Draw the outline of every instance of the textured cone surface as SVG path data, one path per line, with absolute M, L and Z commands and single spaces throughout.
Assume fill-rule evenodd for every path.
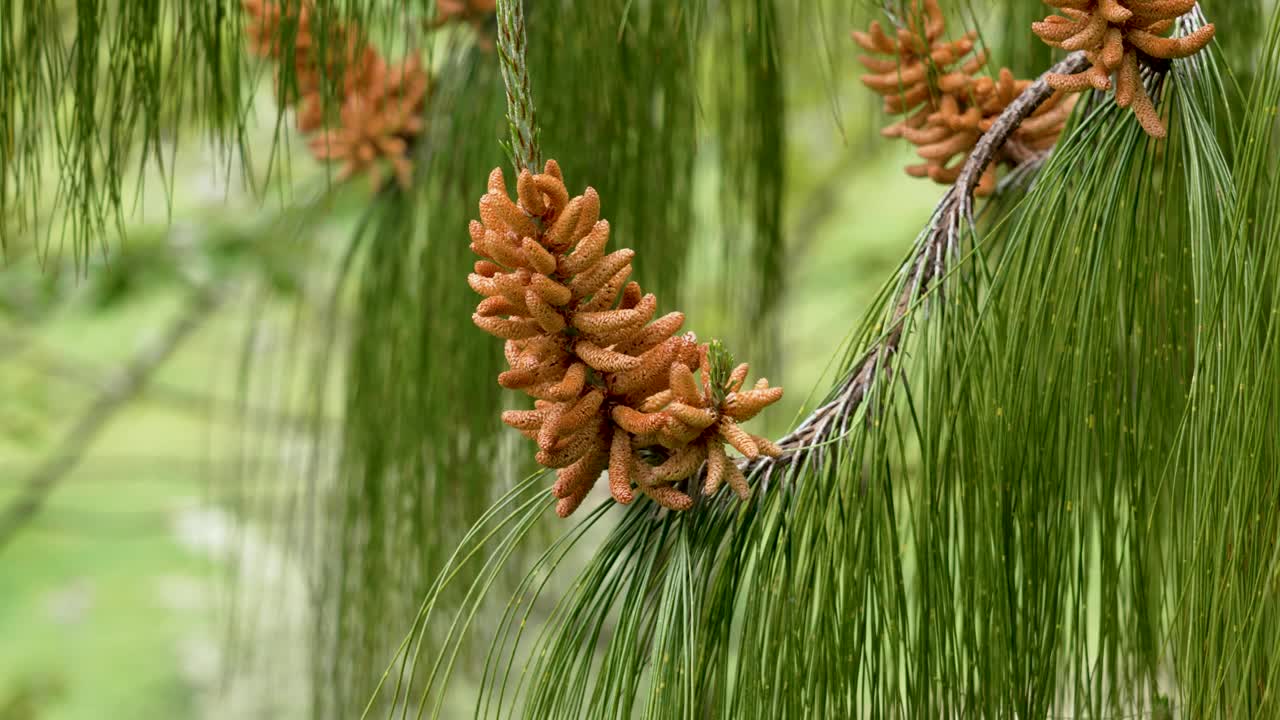
M 315 38 L 311 20 L 315 7 L 309 2 L 282 3 L 265 0 L 246 0 L 242 3 L 249 21 L 246 30 L 250 51 L 280 63 L 291 62 L 300 96 L 288 99 L 296 106 L 298 130 L 309 136 L 308 147 L 315 158 L 337 164 L 339 181 L 366 174 L 376 189 L 389 169 L 400 186 L 407 189 L 412 182 L 413 165 L 409 157 L 411 141 L 423 131 L 422 115 L 432 82 L 414 52 L 400 63 L 388 63 L 376 50 L 368 46 L 359 29 L 339 23 L 330 24 L 324 43 Z M 280 26 L 286 11 L 296 14 L 296 38 L 291 52 L 280 44 Z M 326 89 L 339 100 L 337 122 L 326 122 L 324 109 Z
M 885 98 L 885 112 L 907 116 L 882 130 L 883 136 L 902 138 L 913 144 L 924 162 L 906 167 L 908 175 L 931 179 L 940 184 L 954 184 L 971 151 L 1001 112 L 1031 83 L 1025 80 L 1015 80 L 1007 69 L 1001 69 L 996 80 L 978 75 L 988 62 L 984 51 L 975 49 L 975 34 L 970 33 L 956 40 L 944 41 L 945 20 L 936 0 L 913 0 L 909 7 L 908 24 L 891 37 L 878 22 L 873 22 L 868 32 L 853 32 L 853 42 L 871 54 L 859 60 L 872 74 L 862 76 L 862 83 Z M 1019 128 L 981 178 L 974 193 L 989 196 L 996 188 L 996 165 L 1015 166 L 1052 147 L 1061 133 L 1075 100 L 1060 91 L 1049 98 L 1036 112 L 1032 129 Z M 1105 37 L 1107 28 L 1104 23 L 1100 30 Z
M 571 197 L 555 161 L 548 161 L 542 173 L 522 171 L 516 182 L 517 198 L 508 197 L 503 171 L 494 169 L 478 204 L 479 220 L 468 225 L 471 247 L 481 257 L 467 281 L 482 298 L 472 319 L 479 328 L 506 341 L 504 352 L 510 368 L 499 375 L 498 383 L 536 398 L 535 410 L 504 412 L 503 421 L 537 443 L 536 461 L 558 471 L 553 491 L 561 517 L 574 513 L 607 468 L 611 497 L 624 504 L 634 501 L 635 487 L 663 507 L 677 511 L 690 509 L 694 500 L 680 488 L 705 466 L 709 456 L 716 458 L 717 476 L 735 486 L 742 474 L 724 452 L 723 426 L 728 423 L 737 446 L 754 448 L 752 436 L 736 428 L 730 412 L 754 414 L 781 395 L 781 389 L 762 386 L 737 396 L 747 371 L 744 364 L 719 392 L 697 386 L 691 368 L 705 364 L 707 353 L 692 334 L 679 335 L 685 316 L 675 311 L 655 319 L 659 300 L 629 279 L 635 252 L 626 248 L 609 251 L 610 225 L 600 218 L 600 198 L 592 188 Z
M 1152 99 L 1141 81 L 1139 66 L 1143 58 L 1169 60 L 1188 57 L 1202 50 L 1214 37 L 1217 28 L 1211 23 L 1184 37 L 1175 38 L 1165 37 L 1177 18 L 1191 10 L 1196 4 L 1189 0 L 1059 0 L 1046 3 L 1062 11 L 1061 15 L 1052 15 L 1032 25 L 1033 32 L 1049 45 L 1071 51 L 1084 50 L 1091 60 L 1091 67 L 1073 75 L 1052 75 L 1048 79 L 1051 86 L 1063 92 L 1079 92 L 1090 89 L 1108 90 L 1114 87 L 1117 106 L 1131 109 L 1145 132 L 1154 137 L 1163 138 L 1168 134 Z

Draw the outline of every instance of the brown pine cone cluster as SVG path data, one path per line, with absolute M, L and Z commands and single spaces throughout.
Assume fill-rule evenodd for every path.
M 631 444 L 642 448 L 658 444 L 671 452 L 659 465 L 639 464 L 636 479 L 640 487 L 691 477 L 706 463 L 707 468 L 703 489 L 703 494 L 714 494 L 726 480 L 735 493 L 745 501 L 749 496 L 749 489 L 743 472 L 728 456 L 724 446 L 729 445 L 749 459 L 762 455 L 779 457 L 782 450 L 765 438 L 747 432 L 739 426 L 782 397 L 782 388 L 769 386 L 767 379 L 760 378 L 751 389 L 742 390 L 749 371 L 749 364 L 736 365 L 730 372 L 714 367 L 710 345 L 699 345 L 698 383 L 689 365 L 678 362 L 671 364 L 667 387 L 646 399 L 634 413 L 630 408 L 614 408 L 614 421 L 632 435 Z M 656 433 L 649 428 L 659 426 Z
M 556 161 L 548 161 L 541 174 L 522 171 L 517 180 L 517 202 L 508 197 L 502 169 L 494 169 L 479 205 L 480 220 L 470 223 L 471 249 L 481 257 L 468 279 L 471 287 L 484 297 L 472 318 L 478 327 L 506 341 L 505 354 L 510 368 L 497 378 L 503 387 L 521 390 L 536 400 L 533 410 L 504 412 L 502 420 L 538 443 L 537 462 L 559 471 L 554 488 L 559 516 L 565 517 L 577 509 L 604 470 L 609 470 L 611 494 L 621 504 L 631 503 L 636 489 L 671 510 L 687 510 L 694 501 L 679 485 L 708 464 L 707 489 L 714 492 L 725 479 L 744 498 L 748 491 L 745 479 L 723 449 L 726 441 L 749 458 L 780 452 L 771 442 L 745 432 L 738 425 L 781 397 L 782 388 L 770 388 L 764 379 L 745 392 L 746 364 L 719 381 L 714 380 L 707 349 L 691 333 L 679 334 L 686 317 L 678 311 L 654 319 L 658 300 L 630 279 L 634 250 L 606 251 L 611 226 L 599 218 L 600 200 L 593 188 L 571 199 Z M 693 368 L 701 370 L 702 388 L 694 381 Z
M 250 21 L 246 30 L 251 52 L 281 62 L 292 62 L 299 94 L 295 101 L 297 129 L 312 136 L 307 144 L 317 159 L 341 163 L 337 178 L 340 182 L 358 174 L 368 174 L 375 189 L 381 185 L 385 168 L 389 166 L 402 187 L 410 186 L 413 166 L 409 158 L 409 142 L 423 130 L 422 113 L 430 88 L 430 78 L 416 55 L 391 65 L 352 28 L 334 23 L 323 43 L 316 36 L 311 3 L 289 3 L 288 11 L 297 13 L 295 17 L 286 17 L 280 3 L 272 0 L 242 0 Z M 280 41 L 280 24 L 287 19 L 297 24 L 296 37 L 290 59 Z M 326 92 L 340 100 L 337 122 L 325 122 L 324 99 Z
M 862 83 L 883 97 L 885 113 L 907 116 L 882 130 L 885 137 L 901 137 L 915 145 L 923 163 L 906 167 L 908 174 L 948 185 L 956 180 L 970 152 L 999 115 L 1032 81 L 1015 79 L 1007 69 L 1001 69 L 996 80 L 978 74 L 988 62 L 985 50 L 975 48 L 976 33 L 970 32 L 955 40 L 942 40 L 947 22 L 936 0 L 913 0 L 903 24 L 891 35 L 877 22 L 872 23 L 868 32 L 853 31 L 854 42 L 873 55 L 858 58 L 870 73 L 861 77 Z M 1055 145 L 1075 102 L 1065 93 L 1055 93 L 1022 124 L 981 178 L 974 193 L 989 196 L 996 188 L 998 164 L 1015 166 Z
M 1063 15 L 1052 15 L 1032 26 L 1034 32 L 1049 45 L 1071 51 L 1085 51 L 1092 64 L 1087 70 L 1071 75 L 1050 74 L 1046 79 L 1053 88 L 1068 92 L 1079 92 L 1091 88 L 1104 91 L 1112 88 L 1114 80 L 1116 104 L 1123 108 L 1131 108 L 1145 131 L 1153 137 L 1164 138 L 1167 131 L 1141 80 L 1140 61 L 1152 58 L 1167 60 L 1186 57 L 1202 50 L 1215 35 L 1215 25 L 1209 24 L 1182 38 L 1163 37 L 1174 27 L 1176 19 L 1194 8 L 1195 0 L 1045 0 L 1046 4 L 1062 11 Z

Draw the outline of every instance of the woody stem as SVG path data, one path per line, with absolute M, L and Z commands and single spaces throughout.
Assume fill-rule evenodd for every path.
M 900 348 L 908 318 L 918 306 L 917 300 L 926 294 L 935 278 L 944 275 L 964 224 L 972 225 L 973 192 L 986 167 L 995 159 L 1018 128 L 1053 92 L 1044 78 L 1050 73 L 1073 74 L 1089 66 L 1089 61 L 1083 52 L 1075 52 L 1054 66 L 1028 87 L 1000 114 L 991 128 L 982 136 L 964 164 L 959 177 L 939 203 L 905 270 L 905 277 L 886 332 L 867 350 L 862 359 L 846 376 L 831 400 L 819 407 L 778 443 L 784 453 L 778 458 L 761 457 L 743 464 L 746 472 L 761 471 L 766 479 L 773 468 L 808 461 L 812 455 L 820 455 L 826 443 L 846 431 L 853 414 L 873 389 L 880 375 L 890 373 L 891 361 Z

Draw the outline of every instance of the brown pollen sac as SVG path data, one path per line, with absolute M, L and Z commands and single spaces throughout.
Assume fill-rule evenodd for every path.
M 577 465 L 558 472 L 559 478 L 553 490 L 553 495 L 560 498 L 556 505 L 556 513 L 563 518 L 567 517 L 577 509 L 590 491 L 596 479 L 606 466 L 608 461 L 607 454 L 598 452 L 583 458 Z
M 623 372 L 638 367 L 641 359 L 627 355 L 608 348 L 602 348 L 586 339 L 575 343 L 574 351 L 589 367 L 601 373 L 610 374 Z
M 683 403 L 694 405 L 705 400 L 703 393 L 698 390 L 692 371 L 688 366 L 682 363 L 674 363 L 671 367 L 669 379 L 670 390 L 674 397 Z
M 626 265 L 619 270 L 605 285 L 594 293 L 590 299 L 577 304 L 576 309 L 581 312 L 598 312 L 613 307 L 624 285 L 628 285 L 628 279 L 632 271 L 632 265 Z M 619 305 L 620 309 L 626 309 L 625 305 Z
M 528 169 L 523 169 L 518 176 L 517 183 L 519 203 L 522 209 L 531 215 L 539 216 L 545 213 L 547 209 L 545 198 L 534 182 L 533 175 Z
M 550 304 L 556 307 L 566 306 L 573 298 L 568 288 L 544 274 L 539 273 L 531 276 L 529 283 L 531 289 L 537 293 Z
M 730 423 L 728 398 L 736 396 L 736 412 L 753 414 L 780 395 L 780 389 L 763 387 L 741 392 L 747 366 L 741 366 L 716 393 L 706 384 L 705 349 L 691 333 L 680 334 L 685 315 L 675 311 L 654 319 L 660 302 L 630 279 L 635 253 L 629 249 L 607 250 L 611 226 L 600 218 L 600 198 L 592 188 L 571 197 L 556 162 L 548 161 L 541 173 L 522 171 L 516 178 L 516 199 L 509 198 L 502 170 L 494 169 L 478 205 L 480 219 L 467 227 L 472 250 L 481 257 L 467 281 L 481 297 L 473 318 L 476 325 L 503 340 L 508 369 L 498 375 L 499 384 L 535 398 L 534 409 L 504 411 L 501 420 L 535 442 L 537 463 L 558 470 L 553 492 L 558 515 L 566 516 L 578 508 L 607 469 L 611 498 L 624 505 L 634 501 L 637 490 L 665 509 L 680 511 L 693 507 L 693 498 L 684 490 L 712 457 L 720 458 L 717 475 L 737 489 L 742 474 L 724 452 L 722 425 Z M 692 372 L 696 366 L 703 372 L 704 388 L 699 388 Z M 735 438 L 754 436 L 730 429 Z
M 748 414 L 753 415 L 782 397 L 782 388 L 771 388 L 763 377 L 745 394 L 741 390 L 750 368 L 744 363 L 720 376 L 712 365 L 711 354 L 706 344 L 698 347 L 698 373 L 703 388 L 698 388 L 689 366 L 678 363 L 671 367 L 669 387 L 654 393 L 640 405 L 649 413 L 643 418 L 669 417 L 665 427 L 655 434 L 637 433 L 637 440 L 660 445 L 673 450 L 661 464 L 649 469 L 642 469 L 641 486 L 662 481 L 670 482 L 693 477 L 705 466 L 704 494 L 715 494 L 725 480 L 744 499 L 749 496 L 749 486 L 738 465 L 728 458 L 724 446 L 732 446 L 750 460 L 762 454 L 775 457 L 781 454 L 780 448 L 768 440 L 750 434 L 738 426 L 733 414 L 749 407 Z
M 750 498 L 750 488 L 742 471 L 736 464 L 730 463 L 728 466 L 728 479 L 730 486 L 743 502 Z
M 672 336 L 642 354 L 637 365 L 611 376 L 610 390 L 616 395 L 642 401 L 653 393 L 662 389 L 669 380 L 669 369 L 672 364 L 678 362 L 688 364 L 697 360 L 697 340 L 690 334 L 680 336 Z
M 708 461 L 703 493 L 710 496 L 716 493 L 724 480 L 727 467 L 731 462 L 721 444 L 715 443 L 708 447 Z
M 693 507 L 693 501 L 691 497 L 670 485 L 643 486 L 642 491 L 660 505 L 670 510 L 683 512 Z
M 755 459 L 759 453 L 758 448 L 751 436 L 730 419 L 726 417 L 722 419 L 719 425 L 719 430 L 725 441 L 749 459 Z
M 616 501 L 621 504 L 629 504 L 635 499 L 631 487 L 631 470 L 632 462 L 630 435 L 626 432 L 615 429 L 612 435 L 609 466 L 608 467 L 611 494 Z
M 692 476 L 702 464 L 706 455 L 706 448 L 702 446 L 689 444 L 674 450 L 665 461 L 658 465 L 644 468 L 640 485 L 648 487 L 659 484 L 665 484 Z
M 726 399 L 724 410 L 726 415 L 738 422 L 743 422 L 751 419 L 766 407 L 772 404 L 781 398 L 783 393 L 782 389 L 774 386 L 740 392 L 731 392 Z
M 635 435 L 645 435 L 658 432 L 666 426 L 670 417 L 660 412 L 644 413 L 624 405 L 615 405 L 611 412 L 611 417 L 616 425 L 626 431 Z

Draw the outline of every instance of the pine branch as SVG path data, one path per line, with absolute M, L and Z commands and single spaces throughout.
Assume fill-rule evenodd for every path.
M 19 495 L 0 514 L 0 552 L 4 549 L 24 526 L 37 514 L 58 482 L 77 466 L 88 448 L 119 410 L 128 405 L 147 385 L 153 374 L 193 332 L 202 325 L 220 304 L 221 294 L 217 288 L 200 287 L 194 290 L 183 308 L 162 332 L 139 350 L 134 356 L 102 390 L 86 411 L 63 437 L 51 454 L 26 477 Z
M 526 39 L 523 0 L 500 0 L 497 5 L 498 17 L 498 38 L 497 45 L 506 93 L 508 111 L 507 115 L 511 133 L 511 150 L 517 171 L 527 169 L 537 172 L 541 165 L 537 134 L 536 114 L 527 67 L 526 56 L 527 44 Z
M 0 359 L 21 352 L 27 356 L 16 360 L 43 374 L 48 378 L 61 380 L 91 391 L 109 392 L 115 380 L 93 363 L 70 355 L 57 353 L 35 342 L 34 336 L 15 334 L 0 337 Z M 203 391 L 186 387 L 179 384 L 153 379 L 147 384 L 146 397 L 177 411 L 202 416 L 222 410 L 230 401 L 210 391 Z M 300 428 L 309 427 L 317 423 L 325 427 L 335 427 L 339 420 L 330 416 L 309 417 L 256 405 L 246 405 L 237 409 L 237 422 L 281 425 Z
M 1009 105 L 978 143 L 965 163 L 959 178 L 943 197 L 934 212 L 930 227 L 919 242 L 916 251 L 906 267 L 906 277 L 894 308 L 888 331 L 870 348 L 840 386 L 830 401 L 818 408 L 778 443 L 784 452 L 778 459 L 764 457 L 742 462 L 746 473 L 760 472 L 767 482 L 773 469 L 795 463 L 803 465 L 811 454 L 818 455 L 829 441 L 847 431 L 849 420 L 872 390 L 879 376 L 890 372 L 889 363 L 900 348 L 908 317 L 916 309 L 918 298 L 924 296 L 934 279 L 945 274 L 946 264 L 958 242 L 963 225 L 973 225 L 973 193 L 986 168 L 1021 124 L 1054 92 L 1044 78 L 1051 73 L 1068 74 L 1078 72 L 1089 65 L 1084 52 L 1075 52 L 1051 68 Z

